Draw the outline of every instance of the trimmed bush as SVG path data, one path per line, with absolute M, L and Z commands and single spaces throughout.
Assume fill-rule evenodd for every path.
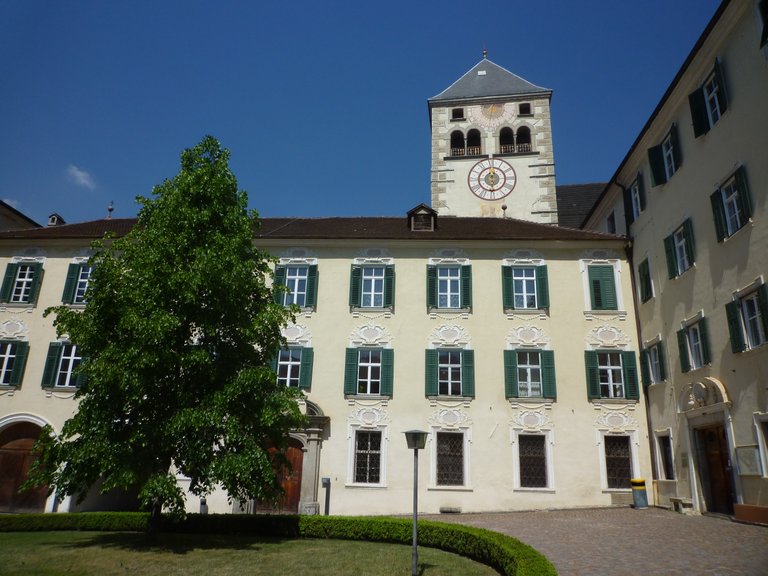
M 392 543 L 410 544 L 412 540 L 412 524 L 410 519 L 380 517 L 301 516 L 226 514 L 190 514 L 178 522 L 165 516 L 159 528 L 160 532 L 208 534 L 251 534 L 255 536 L 290 539 L 301 538 L 359 540 Z M 419 524 L 419 545 L 436 548 L 461 555 L 492 567 L 505 576 L 556 576 L 556 569 L 545 557 L 529 546 L 513 538 L 488 530 L 460 525 L 422 520 Z M 106 513 L 32 514 L 0 515 L 0 531 L 88 530 L 93 531 L 146 531 L 148 513 Z

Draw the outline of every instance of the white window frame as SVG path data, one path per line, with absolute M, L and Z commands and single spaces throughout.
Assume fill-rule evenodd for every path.
M 662 382 L 661 373 L 661 359 L 659 356 L 659 341 L 647 348 L 648 354 L 647 358 L 649 364 L 648 368 L 652 383 L 655 384 Z
M 457 309 L 461 308 L 461 265 L 457 264 L 446 264 L 437 266 L 436 272 L 437 290 L 437 299 L 436 301 L 438 309 Z M 445 303 L 442 302 L 445 297 Z
M 768 412 L 754 412 L 754 423 L 756 435 L 758 442 L 758 446 L 761 465 L 762 478 L 768 478 Z
M 83 261 L 74 261 L 73 263 L 79 265 L 78 274 L 78 278 L 76 282 L 72 300 L 72 305 L 82 305 L 86 303 L 85 295 L 88 287 L 93 269 L 92 265 L 88 265 L 87 259 Z
M 463 397 L 463 379 L 462 360 L 463 348 L 438 348 L 438 358 L 437 367 L 438 375 L 437 386 L 438 396 L 442 396 Z M 441 363 L 441 357 L 444 354 L 449 354 L 451 358 L 454 354 L 458 356 L 458 364 L 451 361 L 447 363 Z M 448 379 L 441 379 L 441 373 L 443 368 L 447 370 Z M 459 393 L 452 393 L 453 385 L 458 381 Z M 458 367 L 458 379 L 454 378 L 454 373 Z M 443 383 L 447 385 L 447 392 L 443 393 Z
M 674 481 L 677 480 L 677 471 L 675 467 L 675 454 L 672 430 L 671 428 L 665 428 L 667 429 L 654 430 L 653 434 L 654 438 L 654 448 L 657 466 L 659 473 L 660 480 Z M 664 459 L 663 452 L 661 445 L 661 438 L 669 438 L 670 448 L 671 466 L 675 475 L 675 478 L 667 478 L 666 475 L 663 463 Z
M 720 191 L 723 205 L 723 215 L 726 227 L 727 237 L 731 237 L 746 224 L 746 222 L 739 208 L 738 198 L 740 193 L 737 184 L 735 176 L 733 176 L 720 187 Z
M 516 265 L 512 267 L 512 286 L 515 310 L 538 310 L 538 296 L 536 288 L 536 266 L 532 266 Z M 518 306 L 518 297 L 522 298 L 522 305 Z M 533 305 L 529 306 L 529 299 L 533 297 Z M 522 289 L 518 292 L 518 281 Z
M 626 399 L 626 384 L 623 378 L 623 364 L 621 351 L 617 350 L 597 350 L 598 374 L 598 379 L 600 387 L 600 399 Z M 607 364 L 601 364 L 601 357 L 607 356 L 609 361 Z M 618 372 L 620 382 L 614 382 L 615 373 Z M 612 360 L 613 355 L 618 358 L 618 365 L 614 364 Z M 620 394 L 617 394 L 613 387 L 620 386 Z M 604 394 L 603 389 L 607 384 L 608 388 L 608 395 Z M 603 383 L 603 375 L 607 375 L 607 382 Z
M 470 474 L 470 461 L 471 429 L 467 428 L 449 428 L 440 426 L 436 427 L 431 427 L 430 441 L 431 445 L 430 450 L 430 479 L 428 487 L 429 490 L 472 490 Z M 461 434 L 463 439 L 462 449 L 463 449 L 463 485 L 437 485 L 437 433 L 450 433 Z
M 0 386 L 11 386 L 10 381 L 17 356 L 18 344 L 19 341 L 11 340 L 2 340 L 0 343 Z M 5 350 L 2 350 L 3 345 L 6 345 Z M 12 364 L 10 368 L 8 364 Z
M 360 306 L 363 308 L 382 308 L 384 304 L 386 266 L 382 265 L 363 265 L 361 268 L 361 299 Z
M 753 349 L 763 345 L 768 341 L 768 336 L 765 332 L 762 321 L 762 313 L 757 298 L 757 291 L 753 291 L 739 298 L 739 312 L 743 330 L 744 340 L 748 349 Z M 749 303 L 752 303 L 752 310 L 749 309 Z
M 553 455 L 554 435 L 552 429 L 528 429 L 516 428 L 511 430 L 511 436 L 510 440 L 512 447 L 513 471 L 513 490 L 524 492 L 555 492 L 554 465 Z M 546 487 L 525 487 L 521 485 L 519 439 L 520 435 L 536 435 L 544 437 L 545 453 L 547 472 L 547 483 Z
M 56 373 L 56 379 L 54 383 L 54 388 L 75 387 L 76 376 L 74 372 L 82 361 L 82 357 L 78 354 L 77 345 L 70 343 L 63 343 L 59 356 Z
M 631 493 L 631 487 L 627 488 L 608 488 L 605 446 L 604 438 L 607 436 L 613 436 L 620 435 L 629 437 L 630 455 L 630 478 L 636 478 L 640 476 L 640 472 L 638 448 L 638 434 L 637 430 L 623 430 L 618 433 L 604 429 L 596 430 L 598 449 L 598 455 L 601 477 L 601 488 L 603 492 Z
M 367 395 L 378 396 L 381 394 L 382 374 L 382 352 L 383 348 L 370 348 L 364 347 L 358 349 L 358 365 L 357 388 L 356 395 Z M 378 362 L 370 361 L 370 355 L 375 352 L 378 356 Z M 360 386 L 361 382 L 366 383 L 366 391 L 360 393 Z M 361 368 L 366 368 L 366 377 L 362 379 L 360 374 Z M 378 368 L 378 378 L 375 378 L 371 375 L 375 368 Z M 368 354 L 368 360 L 364 362 L 363 355 Z M 373 391 L 372 388 L 375 383 L 377 390 Z
M 676 172 L 676 168 L 674 160 L 674 155 L 672 139 L 672 135 L 670 131 L 666 136 L 662 142 L 662 152 L 664 163 L 664 167 L 667 180 L 668 182 Z
M 639 217 L 642 212 L 641 204 L 640 191 L 639 180 L 635 179 L 630 188 L 631 207 L 633 214 L 633 220 L 635 220 Z
M 279 348 L 276 371 L 277 375 L 277 383 L 290 388 L 297 388 L 298 390 L 301 380 L 301 367 L 302 347 L 296 346 L 288 346 L 284 348 Z M 295 350 L 299 350 L 298 360 L 294 361 L 292 357 L 289 357 L 287 361 L 283 362 L 281 359 L 284 352 L 288 352 L 290 353 Z M 287 366 L 287 373 L 286 377 L 280 377 L 280 366 Z M 291 380 L 296 380 L 296 386 L 291 385 Z
M 375 426 L 350 425 L 348 431 L 348 456 L 347 479 L 346 486 L 350 487 L 371 488 L 386 488 L 387 484 L 387 456 L 389 439 L 388 435 L 389 429 L 387 425 Z M 380 474 L 378 483 L 367 483 L 355 482 L 357 451 L 356 449 L 358 432 L 377 432 L 381 434 L 380 458 Z
M 515 352 L 517 356 L 518 384 L 518 398 L 543 398 L 543 384 L 540 349 L 516 349 Z M 532 364 L 530 354 L 537 354 L 538 362 Z M 523 354 L 527 356 L 527 363 L 522 363 L 519 359 Z M 534 377 L 536 370 L 538 373 L 538 383 Z M 538 387 L 538 394 L 534 393 L 536 384 Z M 525 374 L 526 379 L 521 378 L 521 374 Z
M 289 306 L 295 304 L 302 308 L 306 307 L 306 302 L 308 278 L 309 264 L 303 263 L 288 263 L 283 265 L 286 271 L 285 278 L 285 284 L 286 290 L 283 296 L 283 306 Z M 304 289 L 300 291 L 299 286 L 303 280 Z M 296 272 L 291 274 L 292 269 Z M 299 273 L 299 271 L 303 272 L 303 275 Z M 302 300 L 301 304 L 298 300 Z
M 715 125 L 722 115 L 720 101 L 720 96 L 722 88 L 717 84 L 714 70 L 703 83 L 703 90 L 706 103 L 707 114 L 710 127 Z
M 678 277 L 681 275 L 692 266 L 691 260 L 686 248 L 686 238 L 685 227 L 681 226 L 673 232 L 673 242 L 675 253 L 677 272 Z
M 686 342 L 688 347 L 688 356 L 690 369 L 693 370 L 698 369 L 704 366 L 704 360 L 702 340 L 699 322 L 698 320 L 685 327 Z

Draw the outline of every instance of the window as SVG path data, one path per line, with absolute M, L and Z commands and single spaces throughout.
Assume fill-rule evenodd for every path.
M 671 279 L 679 276 L 691 267 L 695 261 L 694 248 L 694 241 L 692 223 L 690 219 L 686 219 L 681 226 L 670 235 L 664 239 L 665 252 L 667 261 L 668 277 Z
M 520 487 L 525 488 L 546 488 L 548 484 L 546 437 L 541 434 L 520 434 L 517 436 L 518 444 L 518 459 Z
M 275 271 L 274 282 L 276 286 L 285 286 L 285 291 L 275 290 L 275 300 L 284 306 L 296 305 L 302 308 L 314 308 L 316 304 L 317 280 L 317 265 L 289 264 L 278 266 Z
M 472 304 L 472 296 L 471 292 L 472 286 L 471 265 L 442 265 L 436 266 L 430 265 L 427 269 L 427 308 L 450 309 L 469 309 Z
M 614 267 L 611 265 L 588 265 L 588 278 L 592 310 L 618 310 L 618 305 L 614 275 Z
M 273 368 L 277 375 L 277 382 L 287 387 L 294 387 L 304 390 L 309 390 L 311 386 L 313 359 L 313 349 L 308 347 L 290 347 L 280 349 L 273 363 Z
M 628 188 L 624 189 L 624 206 L 627 228 L 629 231 L 629 226 L 635 221 L 646 208 L 646 197 L 642 175 L 640 173 L 634 181 Z
M 615 212 L 611 211 L 606 220 L 606 229 L 608 233 L 612 234 L 616 234 L 616 223 Z
M 38 296 L 42 278 L 43 270 L 42 263 L 38 262 L 20 262 L 8 263 L 0 292 L 0 302 L 16 304 L 35 304 Z
M 462 108 L 453 108 L 451 111 L 451 120 L 464 120 L 464 109 Z
M 520 104 L 519 105 L 519 115 L 522 116 L 528 116 L 532 115 L 531 108 L 531 104 L 529 103 L 522 103 Z
M 731 178 L 710 196 L 718 241 L 720 242 L 729 237 L 744 226 L 752 215 L 752 206 L 744 168 L 740 166 Z
M 499 135 L 500 153 L 504 154 L 509 153 L 515 153 L 514 139 L 514 135 L 513 130 L 509 127 L 503 127 L 500 131 Z
M 477 155 L 481 154 L 481 138 L 480 131 L 476 129 L 472 129 L 467 132 L 466 149 L 466 154 L 471 156 L 472 155 Z
M 716 60 L 714 68 L 701 87 L 689 95 L 689 101 L 695 138 L 705 134 L 716 124 L 727 108 L 727 101 L 721 65 Z
M 426 375 L 425 390 L 426 396 L 441 396 L 474 397 L 474 351 L 462 349 L 431 349 L 426 351 Z
M 382 431 L 366 431 L 358 430 L 355 434 L 354 477 L 354 483 L 367 484 L 377 484 L 381 483 L 382 462 Z
M 459 432 L 436 432 L 436 484 L 439 486 L 464 486 L 464 434 Z
M 680 146 L 677 134 L 676 125 L 673 124 L 670 130 L 659 145 L 651 148 L 648 151 L 649 160 L 654 187 L 660 185 L 668 181 L 681 166 L 682 162 L 682 158 Z
M 642 350 L 640 354 L 641 368 L 641 375 L 643 384 L 648 385 L 658 383 L 666 380 L 666 372 L 664 348 L 662 342 L 657 343 Z
M 510 398 L 540 397 L 556 399 L 556 384 L 554 360 L 554 352 L 545 350 L 504 350 L 505 385 L 505 397 Z
M 0 386 L 11 386 L 16 387 L 21 384 L 27 358 L 29 346 L 27 342 L 16 341 L 0 340 Z
M 394 304 L 394 283 L 395 279 L 394 266 L 388 265 L 353 265 L 351 271 L 350 291 L 349 302 L 351 308 L 392 308 Z
M 606 477 L 607 488 L 612 489 L 627 489 L 631 488 L 631 484 L 630 480 L 632 475 L 630 437 L 625 435 L 606 435 L 603 437 L 604 443 L 604 450 Z
M 464 133 L 458 130 L 456 130 L 451 133 L 450 138 L 450 156 L 466 156 L 465 142 Z
M 659 468 L 663 476 L 664 480 L 675 480 L 674 463 L 672 451 L 671 439 L 669 434 L 657 435 L 658 451 L 660 463 Z
M 86 303 L 85 296 L 90 279 L 92 268 L 86 263 L 74 263 L 69 265 L 66 281 L 62 298 L 62 302 L 66 304 L 82 304 Z
M 732 351 L 739 352 L 758 347 L 768 342 L 768 287 L 763 283 L 755 290 L 725 305 Z
M 42 387 L 46 388 L 61 387 L 80 387 L 85 381 L 85 375 L 76 371 L 82 360 L 82 358 L 76 345 L 69 343 L 59 342 L 55 342 L 50 344 L 43 375 Z
M 678 343 L 681 362 L 681 366 L 682 372 L 688 372 L 694 369 L 698 369 L 710 362 L 710 357 L 707 326 L 705 318 L 701 318 L 696 322 L 688 325 L 677 332 Z
M 585 360 L 588 395 L 589 399 L 617 399 L 622 398 L 634 400 L 639 399 L 639 391 L 637 377 L 636 359 L 634 353 L 630 351 L 597 351 L 585 351 Z
M 505 309 L 521 310 L 526 309 L 534 310 L 549 308 L 548 279 L 547 266 L 502 266 L 502 285 L 503 305 Z
M 650 272 L 649 260 L 646 257 L 640 264 L 638 268 L 638 274 L 640 297 L 642 303 L 646 302 L 653 297 L 653 287 Z
M 523 126 L 518 129 L 516 137 L 516 151 L 520 153 L 532 151 L 532 144 L 531 133 L 530 128 Z
M 393 390 L 393 375 L 394 353 L 393 349 L 371 348 L 348 348 L 346 352 L 344 390 L 344 395 L 361 395 L 392 396 Z

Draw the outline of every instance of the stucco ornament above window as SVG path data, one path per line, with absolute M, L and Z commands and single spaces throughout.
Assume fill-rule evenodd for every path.
M 678 402 L 679 412 L 685 412 L 701 408 L 722 405 L 730 407 L 731 403 L 726 387 L 719 379 L 708 377 L 702 380 L 685 385 L 681 391 Z
M 462 327 L 455 325 L 450 325 L 444 324 L 433 330 L 429 337 L 429 342 L 435 347 L 449 346 L 456 347 L 469 347 L 471 340 L 469 333 Z
M 587 344 L 594 349 L 605 348 L 612 348 L 623 349 L 630 344 L 630 337 L 620 329 L 616 327 L 607 325 L 602 325 L 590 331 L 587 336 Z
M 289 344 L 300 345 L 307 347 L 311 347 L 312 337 L 310 330 L 305 326 L 301 324 L 292 324 L 282 328 L 282 335 Z

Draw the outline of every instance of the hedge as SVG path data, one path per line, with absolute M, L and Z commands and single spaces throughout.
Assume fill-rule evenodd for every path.
M 200 534 L 223 533 L 250 534 L 263 537 L 360 540 L 392 543 L 410 544 L 412 540 L 412 524 L 410 519 L 379 517 L 305 516 L 226 514 L 188 514 L 184 520 L 176 521 L 165 517 L 160 527 L 160 532 L 196 533 Z M 453 552 L 492 567 L 504 576 L 556 576 L 556 569 L 545 557 L 529 546 L 509 536 L 483 529 L 454 524 L 421 520 L 419 524 L 419 545 Z M 148 513 L 96 512 L 90 513 L 36 514 L 0 515 L 0 531 L 42 531 L 65 530 L 102 531 L 145 531 L 148 518 Z

